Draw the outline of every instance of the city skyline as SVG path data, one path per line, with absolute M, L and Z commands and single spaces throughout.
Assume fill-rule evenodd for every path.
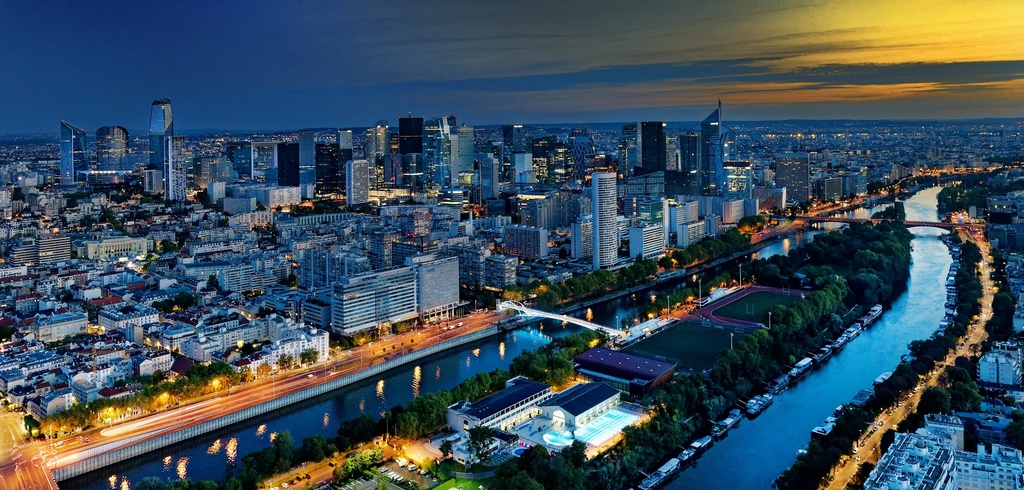
M 517 9 L 468 1 L 440 11 L 425 4 L 321 3 L 134 4 L 117 2 L 92 5 L 0 5 L 0 42 L 11 47 L 0 82 L 0 133 L 53 132 L 60 118 L 90 129 L 110 125 L 145 128 L 144 105 L 157 98 L 171 97 L 185 125 L 179 129 L 252 129 L 370 126 L 376 119 L 410 113 L 428 116 L 454 113 L 478 125 L 508 122 L 549 123 L 645 120 L 700 121 L 719 94 L 729 108 L 725 120 L 840 119 L 943 119 L 1024 116 L 1024 4 L 1009 2 L 904 2 L 883 7 L 860 1 L 828 6 L 739 2 L 728 9 L 696 3 L 658 3 L 639 12 L 614 3 L 554 4 Z

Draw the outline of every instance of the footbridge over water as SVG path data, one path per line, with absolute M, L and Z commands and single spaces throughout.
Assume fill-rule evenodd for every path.
M 509 310 L 513 310 L 522 316 L 529 317 L 543 318 L 571 323 L 596 331 L 604 333 L 613 338 L 624 337 L 630 335 L 626 331 L 608 327 L 577 318 L 566 315 L 551 313 L 527 307 L 523 303 L 516 301 L 503 301 L 496 306 L 499 311 Z
M 871 218 L 857 218 L 835 217 L 817 216 L 801 215 L 794 218 L 808 223 L 832 222 L 837 223 L 870 223 L 877 224 L 883 221 L 892 221 L 890 220 Z M 981 224 L 965 223 L 937 222 L 916 221 L 903 221 L 902 223 L 907 227 L 933 227 L 946 229 L 967 228 L 983 228 Z

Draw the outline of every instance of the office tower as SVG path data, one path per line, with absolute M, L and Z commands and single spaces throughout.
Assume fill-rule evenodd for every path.
M 430 183 L 444 187 L 449 187 L 451 183 L 451 129 L 448 123 L 449 117 L 436 117 L 426 121 L 423 128 L 423 157 L 427 178 Z
M 509 255 L 530 259 L 539 259 L 546 258 L 548 254 L 548 229 L 538 227 L 522 225 L 513 225 L 504 227 L 504 234 L 503 238 L 505 253 Z
M 750 161 L 731 160 L 723 162 L 724 185 L 722 191 L 722 197 L 729 200 L 743 199 L 747 199 L 751 197 L 752 180 Z
M 425 255 L 436 254 L 439 250 L 439 241 L 428 236 L 408 236 L 399 238 L 392 243 L 392 264 L 396 266 L 404 265 L 407 258 Z
M 353 134 L 351 130 L 338 130 L 337 141 L 339 149 L 346 150 L 344 149 L 353 150 Z
M 296 187 L 301 185 L 300 178 L 300 143 L 278 143 L 276 149 L 275 155 L 276 159 L 275 165 L 277 169 L 277 182 L 279 186 L 283 186 Z
M 422 153 L 401 154 L 402 181 L 402 185 L 410 188 L 414 190 L 422 190 L 426 182 L 423 155 Z
M 367 160 L 350 160 L 346 162 L 345 182 L 346 202 L 348 206 L 354 206 L 366 203 L 369 199 L 369 165 Z
M 463 124 L 453 129 L 451 135 L 451 161 L 453 169 L 453 177 L 460 174 L 473 173 L 475 150 L 475 144 L 474 127 Z
M 637 123 L 629 123 L 622 126 L 622 134 L 619 143 L 619 149 L 621 168 L 631 170 L 640 166 L 640 136 Z
M 643 259 L 657 259 L 664 255 L 665 242 L 666 238 L 666 231 L 663 223 L 650 223 L 631 227 L 629 232 L 630 240 L 630 255 L 633 259 L 640 255 Z
M 722 161 L 718 154 L 718 150 L 721 134 L 721 104 L 719 100 L 719 107 L 701 122 L 700 143 L 700 195 L 717 196 L 721 194 L 721 169 L 716 165 Z
M 332 288 L 332 308 L 331 319 L 333 332 L 349 337 L 362 332 L 372 332 L 391 323 L 414 319 L 418 316 L 416 273 L 412 267 L 400 267 L 393 269 L 341 278 Z
M 526 148 L 525 147 L 523 128 L 521 124 L 515 124 L 511 125 L 502 125 L 502 153 L 501 155 L 503 163 L 511 163 L 513 154 L 524 152 Z
M 500 180 L 500 163 L 491 153 L 483 153 L 478 155 L 480 163 L 480 175 L 481 197 L 483 200 L 497 198 L 500 194 L 501 187 Z
M 85 131 L 72 125 L 66 121 L 60 120 L 61 131 L 60 185 L 65 186 L 71 186 L 77 182 L 78 172 L 88 170 L 86 162 L 86 140 Z
M 577 222 L 571 224 L 571 258 L 582 261 L 592 260 L 593 240 L 593 224 L 592 215 L 589 214 L 581 216 Z
M 376 270 L 391 268 L 393 264 L 393 242 L 401 236 L 399 233 L 391 232 L 378 231 L 371 234 L 368 240 L 369 256 L 372 268 Z
M 225 155 L 232 167 L 239 177 L 245 179 L 253 177 L 254 171 L 253 167 L 255 162 L 254 153 L 254 149 L 252 143 L 247 141 L 233 142 L 230 141 L 225 143 Z
M 379 120 L 375 126 L 366 130 L 365 136 L 364 157 L 374 165 L 380 165 L 384 156 L 389 153 L 389 139 L 390 139 L 388 126 L 386 120 Z
M 810 172 L 809 159 L 807 153 L 776 154 L 776 172 L 775 177 L 776 187 L 786 187 L 788 200 L 795 203 L 800 203 L 810 201 Z
M 531 153 L 516 152 L 512 154 L 512 163 L 514 170 L 513 182 L 519 184 L 536 183 L 537 179 L 533 164 L 533 157 Z
M 617 205 L 616 182 L 616 174 L 609 172 L 599 172 L 592 175 L 591 191 L 593 224 L 593 266 L 595 270 L 614 266 L 617 261 L 618 241 L 618 232 L 616 215 Z
M 315 145 L 315 172 L 316 194 L 321 195 L 338 194 L 344 192 L 344 162 L 351 160 L 351 149 L 341 150 L 337 143 L 322 143 Z
M 576 126 L 570 131 L 569 142 L 572 160 L 572 168 L 569 180 L 582 181 L 588 170 L 588 158 L 593 155 L 596 151 L 594 140 L 588 128 L 584 126 Z
M 399 118 L 398 149 L 398 153 L 403 155 L 408 154 L 419 154 L 423 153 L 423 137 L 424 119 L 421 117 L 413 117 L 409 117 Z
M 224 183 L 232 179 L 232 167 L 225 157 L 201 157 L 194 159 L 192 171 L 195 185 L 203 189 L 207 189 L 210 184 L 218 182 Z
M 417 302 L 421 318 L 428 321 L 446 318 L 451 318 L 459 304 L 459 281 L 455 279 L 459 276 L 459 261 L 457 257 L 448 257 L 438 258 L 434 256 L 426 256 L 413 259 L 410 263 L 415 271 L 417 279 Z
M 184 136 L 171 136 L 164 139 L 165 143 L 164 153 L 166 160 L 163 171 L 164 181 L 165 200 L 174 201 L 185 201 L 187 197 L 187 165 L 186 140 Z
M 102 171 L 128 171 L 132 168 L 127 159 L 129 147 L 129 134 L 126 128 L 119 126 L 103 126 L 96 131 L 96 157 L 98 169 Z
M 640 128 L 641 167 L 648 172 L 663 171 L 667 169 L 667 146 L 665 127 L 665 123 L 661 122 L 656 122 L 646 121 L 641 123 Z
M 679 150 L 680 158 L 679 167 L 685 178 L 684 187 L 684 194 L 691 195 L 695 195 L 699 194 L 701 187 L 700 179 L 701 175 L 700 168 L 700 138 L 698 133 L 694 132 L 681 132 L 677 138 L 677 145 Z
M 316 183 L 318 174 L 316 161 L 317 153 L 314 133 L 308 129 L 299 131 L 299 180 L 300 184 L 307 184 Z
M 171 102 L 169 98 L 153 100 L 151 108 L 151 115 L 149 135 L 150 155 L 149 169 L 162 170 L 166 164 L 165 151 L 167 145 L 164 140 L 168 137 L 174 135 L 173 124 L 173 120 L 171 108 Z

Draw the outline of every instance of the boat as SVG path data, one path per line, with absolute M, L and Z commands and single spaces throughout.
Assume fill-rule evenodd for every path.
M 642 490 L 651 490 L 657 487 L 666 481 L 680 469 L 680 461 L 675 458 L 671 458 L 656 471 L 643 480 L 639 485 L 638 488 Z
M 727 434 L 729 430 L 737 426 L 742 419 L 742 415 L 739 409 L 732 409 L 726 418 L 716 423 L 711 432 L 712 437 L 717 440 L 724 438 Z
M 877 304 L 875 306 L 871 307 L 867 314 L 857 320 L 865 327 L 868 326 L 872 323 L 881 315 L 882 311 L 882 306 Z
M 792 380 L 796 380 L 800 378 L 806 374 L 808 370 L 812 367 L 813 363 L 813 359 L 805 357 L 796 363 L 796 365 L 789 371 L 789 376 Z
M 687 464 L 690 460 L 695 458 L 696 454 L 696 450 L 691 447 L 688 447 L 679 454 L 678 459 L 682 465 Z
M 830 416 L 825 419 L 825 424 L 816 427 L 811 430 L 811 437 L 824 437 L 831 433 L 834 428 L 837 421 L 837 417 Z
M 701 454 L 706 451 L 712 446 L 714 442 L 712 436 L 705 436 L 698 439 L 691 444 L 690 448 L 694 449 L 697 457 Z
M 831 345 L 833 352 L 838 352 L 844 348 L 853 338 L 849 333 L 844 332 L 840 337 L 835 340 Z
M 832 349 L 828 346 L 821 348 L 818 353 L 813 358 L 815 365 L 820 367 L 822 365 L 830 359 L 832 355 Z
M 761 413 L 773 404 L 774 398 L 771 393 L 766 393 L 764 394 L 755 396 L 748 401 L 746 405 L 746 412 L 748 416 L 755 417 Z
M 767 384 L 767 388 L 772 394 L 777 395 L 782 393 L 789 385 L 790 379 L 788 374 L 784 374 L 777 377 Z

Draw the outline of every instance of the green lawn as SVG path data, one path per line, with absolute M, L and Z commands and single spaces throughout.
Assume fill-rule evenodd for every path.
M 682 322 L 637 343 L 627 348 L 624 352 L 678 363 L 678 369 L 686 369 L 703 370 L 711 367 L 722 350 L 730 347 L 730 331 L 702 325 L 691 322 Z M 738 341 L 745 333 L 736 331 L 733 340 Z
M 447 490 L 452 489 L 473 490 L 478 490 L 481 485 L 486 489 L 492 484 L 496 477 L 489 478 L 477 480 L 461 479 L 456 478 L 445 481 L 432 490 Z
M 800 300 L 799 296 L 791 296 L 762 291 L 750 294 L 734 302 L 713 310 L 713 314 L 717 316 L 747 321 L 758 322 L 763 322 L 768 310 L 775 305 L 790 305 Z

